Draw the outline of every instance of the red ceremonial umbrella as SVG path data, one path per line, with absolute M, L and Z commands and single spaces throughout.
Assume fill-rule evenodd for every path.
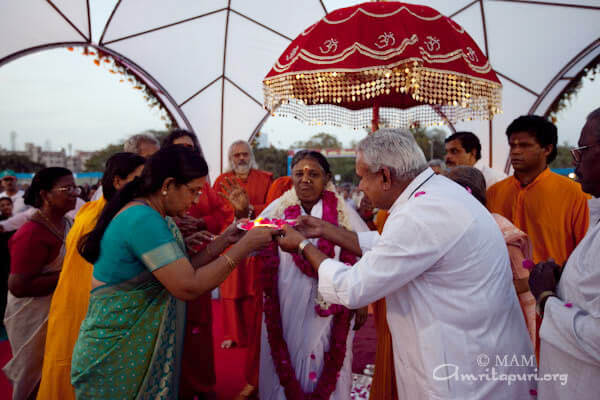
M 429 7 L 398 2 L 370 2 L 334 11 L 301 33 L 286 49 L 263 81 L 265 108 L 279 115 L 290 115 L 309 123 L 327 123 L 358 128 L 370 127 L 371 123 L 391 127 L 407 127 L 416 124 L 427 125 L 473 119 L 490 119 L 501 110 L 501 84 L 487 59 L 466 31 L 455 22 Z

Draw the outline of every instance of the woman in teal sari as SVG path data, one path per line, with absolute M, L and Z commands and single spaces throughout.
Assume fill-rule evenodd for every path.
M 251 252 L 269 244 L 277 231 L 265 228 L 252 230 L 244 235 L 233 225 L 210 243 L 204 251 L 188 260 L 180 232 L 170 217 L 183 215 L 198 195 L 205 182 L 208 171 L 207 164 L 199 153 L 181 146 L 171 146 L 162 149 L 147 160 L 142 175 L 120 190 L 105 207 L 94 230 L 81 239 L 79 250 L 84 258 L 94 265 L 91 297 L 87 314 L 82 324 L 78 340 L 73 351 L 71 378 L 78 399 L 176 399 L 185 319 L 184 301 L 191 300 L 219 285 L 243 258 Z M 229 251 L 220 255 L 230 245 Z

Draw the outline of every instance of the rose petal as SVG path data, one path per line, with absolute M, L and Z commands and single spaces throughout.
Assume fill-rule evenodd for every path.
M 424 191 L 420 191 L 416 193 L 415 193 L 414 197 L 416 198 L 420 196 L 424 195 L 427 193 Z
M 572 308 L 573 304 L 571 303 L 565 303 L 565 307 L 570 308 Z
M 537 390 L 533 389 L 530 389 L 529 391 L 530 395 L 535 396 L 537 396 Z
M 526 259 L 522 261 L 522 267 L 529 270 L 533 269 L 535 267 L 535 263 L 532 260 Z
M 315 373 L 314 371 L 309 373 L 309 379 L 312 381 L 316 381 L 317 377 L 316 371 Z
M 313 353 L 312 355 L 311 353 L 310 358 L 314 360 L 315 358 L 316 360 L 316 357 Z

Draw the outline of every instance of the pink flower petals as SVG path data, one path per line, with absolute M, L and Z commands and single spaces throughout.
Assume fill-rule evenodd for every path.
M 532 260 L 528 259 L 524 259 L 522 263 L 522 267 L 528 270 L 532 270 L 535 266 L 535 264 Z
M 424 191 L 420 191 L 416 193 L 415 192 L 414 198 L 416 198 L 420 196 L 424 195 L 427 193 Z
M 533 389 L 530 389 L 529 392 L 531 396 L 537 396 L 538 393 L 537 390 Z
M 312 381 L 316 381 L 317 377 L 316 371 L 315 373 L 314 371 L 309 373 L 309 379 Z
M 313 354 L 311 354 L 310 357 L 313 361 L 314 360 L 316 359 L 316 356 Z
M 571 303 L 565 303 L 564 306 L 568 308 L 572 308 L 573 304 Z

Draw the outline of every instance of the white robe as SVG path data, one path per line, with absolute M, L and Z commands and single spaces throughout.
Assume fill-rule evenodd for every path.
M 329 348 L 332 317 L 319 317 L 314 309 L 317 292 L 317 280 L 304 275 L 295 265 L 291 255 L 279 250 L 280 262 L 278 281 L 283 334 L 286 341 L 296 375 L 304 391 L 311 392 L 315 389 L 317 381 L 309 378 L 312 371 L 319 377 L 323 367 L 323 355 Z M 271 355 L 266 328 L 263 317 L 261 336 L 261 348 L 259 378 L 260 400 L 286 399 L 284 389 L 280 384 Z M 354 334 L 352 320 L 347 341 L 346 355 L 335 390 L 330 399 L 349 400 L 352 381 L 352 346 Z M 355 231 L 367 231 L 368 227 L 352 207 L 346 207 L 346 214 Z M 279 198 L 269 205 L 260 216 L 271 218 L 284 218 L 280 215 L 272 215 L 279 203 Z M 322 218 L 322 200 L 311 209 L 311 216 Z M 340 248 L 335 246 L 336 259 L 339 256 Z M 313 239 L 312 243 L 316 245 L 317 239 Z M 302 216 L 306 214 L 302 209 Z
M 540 331 L 540 375 L 538 400 L 596 400 L 600 398 L 600 227 L 599 215 L 592 213 L 593 219 L 590 219 L 590 226 L 586 235 L 571 254 L 565 267 L 557 289 L 558 297 L 551 297 L 547 300 L 544 311 L 544 316 Z M 600 198 L 590 199 L 590 210 L 597 210 L 600 205 Z
M 319 269 L 319 289 L 325 300 L 355 309 L 386 297 L 387 319 L 391 334 L 399 399 L 454 399 L 458 400 L 531 399 L 530 390 L 535 388 L 535 357 L 513 284 L 507 249 L 501 233 L 491 214 L 462 187 L 442 176 L 436 175 L 428 168 L 414 179 L 393 204 L 381 236 L 374 231 L 358 234 L 363 253 L 361 260 L 352 268 L 330 259 L 322 262 Z M 507 383 L 500 374 L 515 376 L 529 373 L 529 380 Z

